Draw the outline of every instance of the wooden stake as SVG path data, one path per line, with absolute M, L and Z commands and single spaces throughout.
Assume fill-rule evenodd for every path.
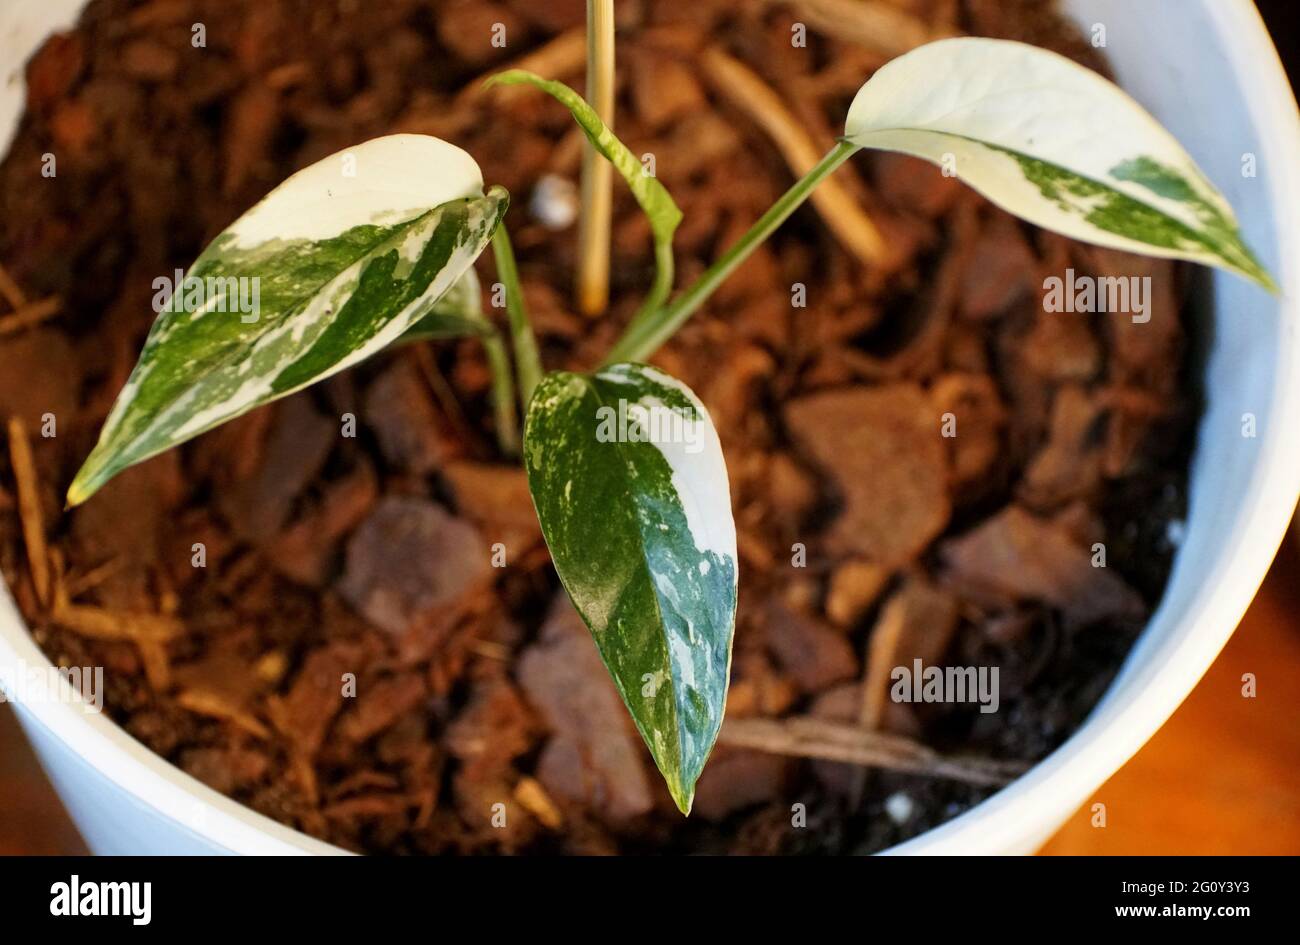
M 612 214 L 612 165 L 601 157 L 589 142 L 584 142 L 578 260 L 575 291 L 577 308 L 585 315 L 594 316 L 603 313 L 609 302 L 610 239 Z M 587 35 L 587 100 L 611 131 L 614 123 L 614 21 L 613 0 L 588 0 Z

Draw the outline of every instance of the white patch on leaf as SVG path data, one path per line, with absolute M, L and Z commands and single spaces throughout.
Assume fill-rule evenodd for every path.
M 275 240 L 326 240 L 359 225 L 395 225 L 454 199 L 482 196 L 482 173 L 472 157 L 458 146 L 428 135 L 398 134 L 372 139 L 347 150 L 356 160 L 356 176 L 343 176 L 337 153 L 291 175 L 226 231 L 240 248 L 250 248 Z
M 682 437 L 652 442 L 668 464 L 672 474 L 672 485 L 679 498 L 695 545 L 702 552 L 711 552 L 732 561 L 736 561 L 736 535 L 729 491 L 729 482 L 721 445 L 715 428 L 703 404 L 689 387 L 672 377 L 651 367 L 637 365 L 633 370 L 646 379 L 681 393 L 692 403 L 697 416 L 695 420 L 682 420 L 689 428 Z M 647 410 L 666 409 L 660 399 L 649 397 L 639 401 Z M 627 377 L 630 371 L 621 365 L 606 370 L 616 378 Z

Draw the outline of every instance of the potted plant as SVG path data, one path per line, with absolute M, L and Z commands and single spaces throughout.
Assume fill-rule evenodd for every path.
M 657 176 L 614 135 L 601 115 L 568 87 L 517 68 L 496 75 L 493 84 L 534 86 L 565 104 L 587 139 L 586 193 L 601 194 L 600 157 L 622 176 L 647 218 L 656 262 L 650 290 L 598 368 L 544 374 L 504 218 L 509 199 L 503 188 L 487 188 L 471 156 L 433 136 L 397 135 L 354 146 L 298 172 L 218 236 L 174 286 L 91 454 L 69 487 L 68 505 L 78 506 L 118 473 L 249 410 L 328 377 L 394 344 L 455 336 L 480 339 L 491 378 L 492 427 L 502 456 L 518 450 L 515 398 L 523 415 L 522 459 L 549 553 L 676 805 L 685 813 L 724 718 L 740 568 L 721 443 L 700 398 L 664 371 L 643 364 L 832 173 L 862 147 L 881 148 L 923 157 L 1027 221 L 1102 245 L 1213 264 L 1273 289 L 1272 279 L 1239 237 L 1231 209 L 1174 139 L 1119 89 L 1063 57 L 1011 42 L 958 38 L 921 45 L 877 71 L 853 99 L 839 142 L 686 287 L 674 296 L 673 236 L 683 217 Z M 781 724 L 761 718 L 735 728 L 731 743 L 744 748 L 796 743 L 793 753 L 833 761 L 873 761 L 934 773 L 942 765 L 995 779 L 1006 775 L 992 763 L 930 758 L 913 743 L 843 725 Z M 1050 561 L 1059 534 L 1016 509 L 950 553 L 977 559 L 1029 540 Z M 817 414 L 862 411 L 885 426 L 912 423 L 893 402 L 831 396 L 786 413 L 790 428 Z M 899 567 L 947 524 L 921 525 L 911 547 L 886 515 L 885 528 L 864 547 L 866 565 Z M 599 298 L 600 199 L 587 201 L 578 299 Z M 481 310 L 473 259 L 491 243 L 510 344 Z M 870 639 L 885 640 L 890 619 L 908 623 L 908 608 L 925 608 L 930 584 L 905 585 L 883 606 Z M 1088 598 L 1074 614 L 1087 613 L 1096 596 L 1113 595 L 1129 607 L 1122 584 L 1074 573 L 1065 583 Z M 595 2 L 591 62 L 608 64 L 608 8 Z M 58 596 L 36 566 L 31 577 L 37 597 L 74 621 L 75 605 Z M 881 263 L 890 251 L 888 240 L 862 226 L 858 251 Z M 963 411 L 936 411 L 934 437 L 960 437 Z M 709 67 L 722 85 L 748 81 L 720 52 Z M 384 604 L 362 589 L 351 600 L 369 619 L 383 623 Z M 544 794 L 518 802 L 543 824 L 554 806 Z M 1031 572 L 1028 595 L 1071 610 Z M 879 730 L 884 709 L 864 703 L 862 721 Z M 823 464 L 833 463 L 836 443 L 808 446 Z M 22 485 L 22 446 L 14 463 L 20 503 L 31 505 Z M 591 100 L 607 99 L 597 67 L 591 75 Z M 1098 542 L 1088 568 L 1105 568 L 1105 543 Z M 924 488 L 922 469 L 903 488 Z M 982 579 L 999 583 L 996 559 Z M 1141 308 L 1122 312 L 1141 326 Z

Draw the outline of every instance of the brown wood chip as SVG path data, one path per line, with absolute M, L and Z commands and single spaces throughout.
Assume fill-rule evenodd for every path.
M 1116 570 L 1094 565 L 1093 550 L 1079 546 L 1064 525 L 1037 517 L 1012 504 L 968 532 L 943 543 L 941 552 L 951 586 L 968 596 L 990 595 L 998 601 L 1043 601 L 1061 610 L 1066 627 L 1081 627 L 1098 621 L 1139 622 L 1147 611 L 1141 597 Z
M 790 434 L 837 485 L 843 504 L 829 534 L 835 546 L 891 568 L 906 563 L 921 553 L 947 525 L 951 514 L 947 459 L 938 416 L 919 384 L 896 384 L 825 391 L 787 402 L 783 411 Z
M 910 667 L 914 659 L 930 666 L 940 661 L 951 643 L 958 624 L 957 601 L 952 595 L 921 577 L 911 576 L 885 603 L 870 637 L 866 675 L 864 681 L 860 720 L 867 729 L 879 729 L 885 726 L 889 704 L 889 690 L 893 672 L 898 666 Z

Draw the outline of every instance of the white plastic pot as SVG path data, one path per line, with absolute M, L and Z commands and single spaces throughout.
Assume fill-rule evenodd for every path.
M 1067 0 L 1066 6 L 1083 26 L 1105 25 L 1106 50 L 1120 81 L 1183 142 L 1240 214 L 1247 237 L 1284 287 L 1277 299 L 1235 277 L 1216 274 L 1212 281 L 1213 328 L 1205 379 L 1207 401 L 1192 472 L 1189 519 L 1163 601 L 1109 691 L 1084 725 L 1060 748 L 1013 784 L 965 814 L 892 850 L 898 853 L 1022 853 L 1034 850 L 1154 733 L 1195 686 L 1235 628 L 1274 557 L 1300 490 L 1300 344 L 1297 340 L 1297 294 L 1300 290 L 1300 120 L 1281 63 L 1250 0 Z M 37 685 L 17 708 L 20 720 L 89 846 L 98 853 L 211 853 L 274 854 L 343 852 L 269 820 L 215 792 L 147 750 L 103 715 L 90 714 Z M 50 32 L 71 24 L 82 0 L 9 0 L 0 11 L 0 59 L 8 76 L 0 88 L 0 152 L 6 147 L 23 106 L 22 65 Z M 6 589 L 0 586 L 0 683 L 11 689 L 23 667 L 50 665 L 33 643 Z M 1243 437 L 1244 414 L 1254 414 L 1257 437 Z M 1257 177 L 1243 176 L 1243 156 L 1254 154 Z

